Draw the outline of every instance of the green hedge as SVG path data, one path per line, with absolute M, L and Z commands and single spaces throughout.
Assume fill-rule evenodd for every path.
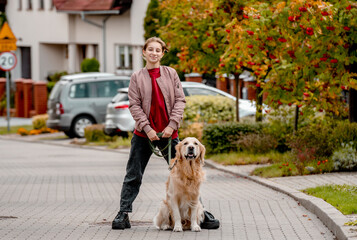
M 187 122 L 198 122 L 213 123 L 230 121 L 234 121 L 235 117 L 235 104 L 234 100 L 222 96 L 191 96 L 186 98 L 186 105 L 183 117 L 183 120 Z
M 257 123 L 252 124 L 244 123 L 231 122 L 227 123 L 219 123 L 206 125 L 203 130 L 203 135 L 202 140 L 206 148 L 207 152 L 211 154 L 228 152 L 235 151 L 240 151 L 241 149 L 237 143 L 241 136 L 252 133 L 261 133 L 263 128 L 267 124 Z

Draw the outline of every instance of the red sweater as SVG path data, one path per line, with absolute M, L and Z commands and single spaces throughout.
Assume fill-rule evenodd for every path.
M 153 68 L 155 69 L 150 69 L 148 70 L 151 78 L 152 86 L 152 98 L 149 118 L 150 126 L 157 132 L 161 132 L 168 126 L 169 122 L 169 118 L 167 112 L 163 95 L 156 81 L 156 79 L 160 77 L 160 68 Z M 135 134 L 142 137 L 146 137 L 147 139 L 147 136 L 144 132 L 140 132 L 136 130 L 135 129 L 134 134 Z M 174 139 L 178 137 L 178 135 L 177 130 L 173 132 L 172 137 Z

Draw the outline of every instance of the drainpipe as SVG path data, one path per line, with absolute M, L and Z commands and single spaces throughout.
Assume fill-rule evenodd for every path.
M 81 18 L 83 21 L 93 25 L 102 29 L 102 33 L 103 47 L 103 71 L 105 72 L 107 71 L 106 66 L 106 24 L 107 20 L 111 17 L 111 15 L 107 15 L 102 21 L 102 25 L 99 24 L 95 22 L 89 20 L 85 18 L 86 12 L 80 12 Z M 88 14 L 93 14 L 93 12 L 92 12 Z

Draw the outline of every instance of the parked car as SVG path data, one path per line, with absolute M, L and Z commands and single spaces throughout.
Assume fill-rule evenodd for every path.
M 55 85 L 51 93 L 47 103 L 47 107 L 48 119 L 46 123 L 47 127 L 63 131 L 69 138 L 77 137 L 79 138 L 84 137 L 84 128 L 89 125 L 97 123 L 103 123 L 105 119 L 106 109 L 109 102 L 117 93 L 117 89 L 129 86 L 130 77 L 119 76 L 109 73 L 81 73 L 79 74 L 75 74 L 63 76 Z
M 135 122 L 130 113 L 129 108 L 128 88 L 123 88 L 118 90 L 118 93 L 112 100 L 108 105 L 107 108 L 104 132 L 108 135 L 125 135 L 129 132 L 134 130 Z M 182 85 L 185 96 L 201 95 L 220 96 L 224 96 L 236 101 L 236 97 L 229 94 L 216 88 L 205 85 L 201 83 L 189 82 L 182 82 Z M 253 103 L 249 100 L 239 99 L 239 113 L 240 117 L 255 115 L 256 109 Z

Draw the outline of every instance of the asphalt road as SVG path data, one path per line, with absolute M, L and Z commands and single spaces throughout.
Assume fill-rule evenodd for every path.
M 134 211 L 130 216 L 133 228 L 122 231 L 111 229 L 111 222 L 119 208 L 119 197 L 128 155 L 126 151 L 119 152 L 61 146 L 0 139 L 0 239 L 7 239 L 143 239 L 205 239 L 219 240 L 240 239 L 315 239 L 334 239 L 333 234 L 323 225 L 319 219 L 290 197 L 244 178 L 240 178 L 221 171 L 205 167 L 207 178 L 201 189 L 201 196 L 206 209 L 215 215 L 221 222 L 221 227 L 217 230 L 203 230 L 197 233 L 186 231 L 179 233 L 157 230 L 152 224 L 152 220 L 158 209 L 161 201 L 165 196 L 165 184 L 168 174 L 166 161 L 152 156 L 145 173 L 140 193 L 134 204 Z

